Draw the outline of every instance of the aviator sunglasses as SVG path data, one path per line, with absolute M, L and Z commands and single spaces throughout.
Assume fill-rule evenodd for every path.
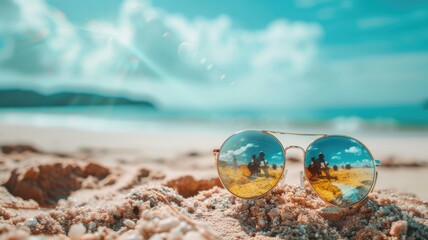
M 326 202 L 339 207 L 351 207 L 367 199 L 368 194 L 373 191 L 377 176 L 376 166 L 381 164 L 379 160 L 374 160 L 372 155 L 366 146 L 355 138 L 339 135 L 315 134 L 304 134 L 262 130 L 264 131 L 244 131 L 236 133 L 228 138 L 222 145 L 220 149 L 213 150 L 219 178 L 222 184 L 229 192 L 238 197 L 247 199 L 258 198 L 268 193 L 285 178 L 285 166 L 286 160 L 285 155 L 288 149 L 298 148 L 304 151 L 304 170 L 301 174 L 301 186 L 306 179 L 318 196 Z M 284 148 L 280 141 L 273 134 L 278 134 L 319 137 L 308 146 L 306 150 L 298 146 L 291 146 Z

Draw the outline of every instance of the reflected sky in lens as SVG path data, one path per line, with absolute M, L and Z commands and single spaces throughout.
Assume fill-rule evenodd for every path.
M 357 167 L 372 166 L 372 158 L 367 150 L 361 144 L 354 140 L 354 139 L 336 136 L 331 136 L 331 137 L 320 139 L 310 146 L 307 151 L 307 156 L 305 159 L 305 166 L 310 165 L 312 157 L 318 158 L 319 154 L 323 153 L 326 161 L 331 165 L 329 166 L 337 165 L 339 166 L 347 164 L 352 164 L 352 166 Z
M 235 156 L 239 165 L 246 164 L 251 161 L 252 154 L 258 157 L 261 151 L 265 152 L 265 157 L 270 164 L 276 164 L 279 166 L 284 164 L 284 159 L 283 150 L 281 146 L 274 137 L 265 133 L 254 131 L 246 131 L 233 136 L 226 141 L 222 147 L 220 152 L 219 159 L 225 161 L 229 163 L 233 160 L 233 156 Z

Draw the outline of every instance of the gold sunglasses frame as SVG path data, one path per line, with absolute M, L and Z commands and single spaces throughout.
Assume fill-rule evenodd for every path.
M 370 156 L 373 163 L 374 173 L 373 182 L 370 189 L 364 197 L 360 200 L 348 206 L 342 206 L 329 202 L 322 197 L 313 187 L 309 180 L 305 171 L 301 171 L 301 178 L 309 184 L 312 191 L 322 200 L 327 204 L 340 208 L 351 208 L 360 204 L 366 201 L 369 194 L 373 191 L 377 181 L 378 173 L 376 167 L 381 165 L 380 160 L 375 160 L 371 152 L 367 147 L 367 146 L 357 139 L 349 136 L 343 135 L 316 134 L 306 133 L 295 133 L 278 131 L 260 130 L 243 130 L 233 134 L 224 141 L 222 145 L 219 149 L 213 149 L 215 165 L 219 179 L 224 188 L 228 191 L 233 195 L 239 198 L 246 199 L 256 199 L 261 198 L 269 193 L 278 186 L 278 184 L 285 180 L 286 162 L 286 153 L 289 149 L 296 148 L 302 150 L 304 154 L 303 160 L 307 157 L 306 156 L 307 151 L 312 144 L 318 140 L 327 137 L 337 136 L 338 137 L 343 137 L 351 139 L 362 145 L 366 149 Z M 227 140 L 236 135 L 248 131 L 262 132 L 269 135 L 275 139 L 281 147 L 283 152 L 284 158 L 284 162 L 281 177 L 275 184 L 274 186 L 263 194 L 258 196 L 252 197 L 244 197 L 238 196 L 230 191 L 225 185 L 220 177 L 220 173 L 218 167 L 218 159 L 220 150 L 227 141 Z M 281 142 L 274 134 L 288 135 L 295 136 L 311 136 L 318 137 L 311 142 L 306 149 L 299 146 L 292 145 L 284 148 Z M 303 169 L 305 168 L 303 161 Z M 300 187 L 304 188 L 304 184 Z M 302 172 L 305 174 L 303 176 Z

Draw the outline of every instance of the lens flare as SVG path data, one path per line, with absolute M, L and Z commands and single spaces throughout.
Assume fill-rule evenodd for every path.
M 252 198 L 261 196 L 271 190 L 278 182 L 281 178 L 283 174 L 285 163 L 285 159 L 282 144 L 274 137 L 267 133 L 256 131 L 244 131 L 236 134 L 230 137 L 221 147 L 217 161 L 217 167 L 220 178 L 225 188 L 235 195 L 242 198 Z
M 323 199 L 328 202 L 341 207 L 347 207 L 359 202 L 367 196 L 373 186 L 375 178 L 375 171 L 374 162 L 371 154 L 363 144 L 356 140 L 348 137 L 338 136 L 327 136 L 316 140 L 308 147 L 305 158 L 305 173 L 312 187 L 319 195 Z
M 195 48 L 193 44 L 187 42 L 183 42 L 178 46 L 178 50 L 177 51 L 179 57 L 182 62 L 193 65 L 197 62 L 196 60 L 197 56 Z

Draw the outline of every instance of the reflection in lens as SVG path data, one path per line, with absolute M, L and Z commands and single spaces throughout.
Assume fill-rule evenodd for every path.
M 270 191 L 275 186 L 282 176 L 285 162 L 283 148 L 281 144 L 271 135 L 266 133 L 255 131 L 245 131 L 231 136 L 221 147 L 218 159 L 217 165 L 220 178 L 224 186 L 232 193 L 239 197 L 246 198 L 258 197 Z
M 325 200 L 340 207 L 345 207 L 353 205 L 366 197 L 373 185 L 375 176 L 374 161 L 369 151 L 359 142 L 351 138 L 339 136 L 328 136 L 317 140 L 310 145 L 306 153 L 305 162 L 305 173 L 314 190 Z

